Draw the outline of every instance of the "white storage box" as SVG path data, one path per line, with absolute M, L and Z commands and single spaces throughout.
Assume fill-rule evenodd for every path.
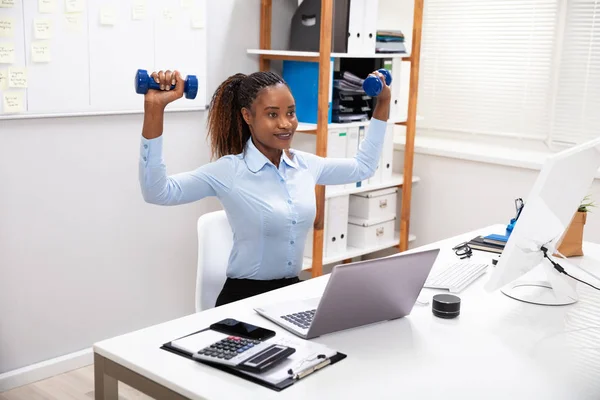
M 357 248 L 370 248 L 385 244 L 388 244 L 394 240 L 395 222 L 396 216 L 389 216 L 381 219 L 367 220 L 354 217 L 349 217 L 348 232 L 348 245 Z
M 349 207 L 349 215 L 352 216 L 369 220 L 395 217 L 396 213 L 397 193 L 399 188 L 395 187 L 360 193 L 354 194 L 350 196 Z

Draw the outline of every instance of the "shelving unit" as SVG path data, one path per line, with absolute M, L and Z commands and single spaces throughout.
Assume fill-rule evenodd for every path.
M 270 70 L 270 60 L 282 60 L 312 62 L 319 62 L 317 124 L 301 123 L 296 131 L 316 135 L 316 154 L 323 157 L 327 156 L 328 129 L 333 128 L 346 128 L 368 125 L 368 121 L 356 122 L 344 124 L 328 123 L 329 95 L 331 84 L 331 58 L 370 58 L 389 59 L 410 62 L 410 83 L 407 111 L 387 122 L 406 126 L 404 166 L 402 175 L 394 174 L 389 181 L 326 193 L 325 187 L 320 185 L 316 186 L 316 197 L 317 211 L 314 224 L 312 258 L 304 257 L 303 269 L 311 269 L 313 278 L 321 275 L 323 265 L 339 262 L 396 246 L 401 251 L 407 250 L 409 242 L 416 239 L 409 233 L 412 184 L 420 180 L 413 176 L 414 142 L 415 135 L 421 39 L 421 32 L 423 13 L 423 0 L 414 0 L 411 54 L 384 54 L 372 53 L 360 54 L 332 53 L 333 0 L 321 0 L 321 15 L 319 52 L 272 50 L 271 45 L 272 0 L 261 0 L 260 49 L 248 49 L 247 53 L 259 56 L 259 66 L 261 71 Z M 400 218 L 400 231 L 395 233 L 393 240 L 369 247 L 359 248 L 348 246 L 346 251 L 324 257 L 324 213 L 325 199 L 389 187 L 400 187 L 402 193 Z

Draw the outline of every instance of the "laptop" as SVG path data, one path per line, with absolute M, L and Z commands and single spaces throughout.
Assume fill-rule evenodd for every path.
M 322 296 L 317 298 L 268 305 L 254 309 L 257 313 L 298 336 L 305 339 L 309 339 L 330 333 L 387 320 L 397 319 L 409 315 L 439 254 L 439 249 L 401 254 L 377 259 L 338 265 L 334 267 Z

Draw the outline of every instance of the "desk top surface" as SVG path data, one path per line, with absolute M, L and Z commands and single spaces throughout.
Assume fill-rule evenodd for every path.
M 489 271 L 459 295 L 461 299 L 461 316 L 449 321 L 432 316 L 431 305 L 415 305 L 410 315 L 404 318 L 326 335 L 313 340 L 347 354 L 348 358 L 316 373 L 279 393 L 226 373 L 170 353 L 159 348 L 163 343 L 206 327 L 214 322 L 230 317 L 274 330 L 280 335 L 291 335 L 254 312 L 252 307 L 297 298 L 310 298 L 321 294 L 329 277 L 324 276 L 276 291 L 153 326 L 94 344 L 94 351 L 191 399 L 283 399 L 338 398 L 477 399 L 600 399 L 600 292 L 580 284 L 576 287 L 581 299 L 570 306 L 553 307 L 533 305 L 510 299 L 499 291 L 488 293 L 482 288 L 489 275 Z M 477 235 L 503 231 L 503 226 L 493 226 L 428 245 L 412 251 L 438 247 L 442 250 L 433 271 L 458 260 L 450 248 Z M 570 259 L 571 263 L 596 274 L 600 273 L 600 245 L 585 243 L 585 257 Z M 475 252 L 474 260 L 490 261 L 490 253 Z M 431 296 L 442 291 L 423 289 L 421 297 L 431 301 Z

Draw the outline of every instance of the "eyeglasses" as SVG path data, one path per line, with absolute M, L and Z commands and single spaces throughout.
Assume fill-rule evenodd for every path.
M 472 251 L 471 247 L 465 242 L 453 247 L 453 251 L 454 250 L 456 255 L 461 259 L 469 258 L 471 257 L 473 252 Z

